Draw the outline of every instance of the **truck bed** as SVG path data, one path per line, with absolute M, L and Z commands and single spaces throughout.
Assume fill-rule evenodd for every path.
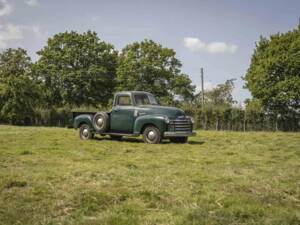
M 93 116 L 97 113 L 95 112 L 79 112 L 73 111 L 72 114 L 72 120 L 73 122 L 75 118 L 80 115 L 84 114 L 88 114 L 92 116 Z

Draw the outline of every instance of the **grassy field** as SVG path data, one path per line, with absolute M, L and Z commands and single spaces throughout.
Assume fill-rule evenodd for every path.
M 274 133 L 254 132 L 248 133 L 199 131 L 197 137 L 190 138 L 189 144 L 172 144 L 167 141 L 158 145 L 144 144 L 140 139 L 126 139 L 122 141 L 112 141 L 104 137 L 89 141 L 81 141 L 76 131 L 71 129 L 55 128 L 0 126 L 0 224 L 26 224 L 30 225 L 41 224 L 104 224 L 117 225 L 126 224 L 130 225 L 141 224 L 172 224 L 176 225 L 187 224 L 274 224 L 283 225 L 300 224 L 300 133 Z

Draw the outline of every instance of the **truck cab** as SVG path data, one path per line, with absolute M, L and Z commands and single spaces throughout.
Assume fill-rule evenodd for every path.
M 157 100 L 151 93 L 139 91 L 126 91 L 116 93 L 114 97 L 113 106 L 111 112 L 90 112 L 82 113 L 74 112 L 73 115 L 75 128 L 79 128 L 79 135 L 81 139 L 86 140 L 91 138 L 96 134 L 109 135 L 114 139 L 120 139 L 124 136 L 136 136 L 143 135 L 143 140 L 147 143 L 160 143 L 163 138 L 169 138 L 172 142 L 179 143 L 183 143 L 187 142 L 189 136 L 196 135 L 193 131 L 193 118 L 186 116 L 184 112 L 181 109 L 173 107 L 160 106 Z

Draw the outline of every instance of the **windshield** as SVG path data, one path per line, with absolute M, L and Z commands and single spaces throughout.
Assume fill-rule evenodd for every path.
M 134 98 L 136 105 L 158 105 L 158 104 L 154 96 L 150 94 L 136 94 L 135 93 Z

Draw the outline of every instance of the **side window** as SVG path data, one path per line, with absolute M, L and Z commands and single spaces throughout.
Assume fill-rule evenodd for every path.
M 117 99 L 116 105 L 123 106 L 125 106 L 132 105 L 130 96 L 118 96 Z

